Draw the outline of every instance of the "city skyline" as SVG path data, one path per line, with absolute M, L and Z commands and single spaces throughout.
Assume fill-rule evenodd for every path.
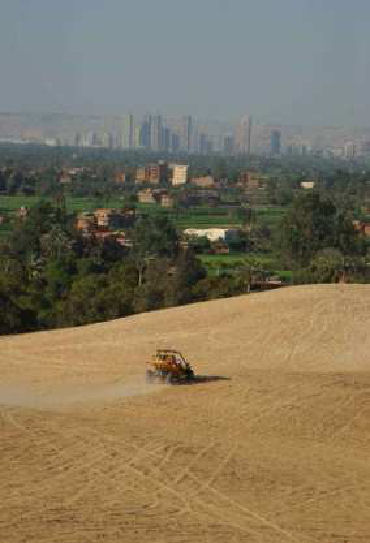
M 191 115 L 171 116 L 154 113 L 147 113 L 142 116 L 136 116 L 131 113 L 113 116 L 78 116 L 58 114 L 4 114 L 0 113 L 0 142 L 44 144 L 48 146 L 68 146 L 84 148 L 100 148 L 130 150 L 145 150 L 158 153 L 174 154 L 178 153 L 187 154 L 262 155 L 276 157 L 283 155 L 310 155 L 353 159 L 370 154 L 370 129 L 350 129 L 330 127 L 307 127 L 271 124 L 267 125 L 260 124 L 251 114 L 244 114 L 235 123 L 204 122 Z

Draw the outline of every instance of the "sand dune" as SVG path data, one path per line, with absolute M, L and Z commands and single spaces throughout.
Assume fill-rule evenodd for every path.
M 60 330 L 0 338 L 0 412 L 1 438 L 0 543 L 188 542 L 317 543 L 369 543 L 370 535 L 370 286 L 322 286 L 298 287 L 160 311 L 81 328 Z M 198 374 L 222 376 L 228 379 L 188 386 L 147 386 L 144 382 L 144 362 L 157 347 L 176 347 L 188 357 Z

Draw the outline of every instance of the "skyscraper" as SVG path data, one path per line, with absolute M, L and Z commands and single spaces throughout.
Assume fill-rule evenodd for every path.
M 272 155 L 279 155 L 281 151 L 281 134 L 280 130 L 273 130 L 271 131 L 270 140 L 270 151 Z
M 252 116 L 249 116 L 248 129 L 247 148 L 247 152 L 249 156 L 251 152 L 252 138 L 252 129 L 253 121 Z
M 250 154 L 251 150 L 252 140 L 252 116 L 245 116 L 241 118 L 238 127 L 237 125 L 235 137 L 236 147 L 239 153 L 246 154 Z
M 157 115 L 152 118 L 150 136 L 150 144 L 152 151 L 159 151 L 162 149 L 163 131 L 162 119 L 161 115 Z
M 345 158 L 350 159 L 354 159 L 356 156 L 356 146 L 354 142 L 350 141 L 351 142 L 346 142 L 344 146 L 344 154 Z
M 180 138 L 178 134 L 176 133 L 172 133 L 171 138 L 171 151 L 175 153 L 179 151 L 180 147 Z
M 234 140 L 233 136 L 229 135 L 227 136 L 225 136 L 223 140 L 223 152 L 230 155 L 233 154 L 234 148 Z
M 185 135 L 184 141 L 185 145 L 184 146 L 186 151 L 189 153 L 192 151 L 193 147 L 193 120 L 191 116 L 187 116 L 185 117 L 184 118 L 184 137 Z
M 135 130 L 134 117 L 131 113 L 129 116 L 129 147 L 130 149 L 134 148 L 134 138 Z
M 130 149 L 134 148 L 134 131 L 135 133 L 134 117 L 131 113 L 123 118 L 121 138 L 121 147 Z
M 168 152 L 170 148 L 171 136 L 171 132 L 169 128 L 165 127 L 164 129 L 163 127 L 163 134 L 162 149 L 167 152 Z
M 151 115 L 147 115 L 144 119 L 142 124 L 141 131 L 141 146 L 145 148 L 146 149 L 150 149 L 151 147 L 151 130 L 152 120 Z
M 199 136 L 199 152 L 202 154 L 208 154 L 213 151 L 212 150 L 212 143 L 209 139 L 207 134 L 202 132 Z

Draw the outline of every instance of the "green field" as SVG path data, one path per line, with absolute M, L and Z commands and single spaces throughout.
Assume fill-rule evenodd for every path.
M 232 226 L 235 227 L 240 226 L 239 220 L 233 212 L 228 207 L 208 207 L 202 206 L 185 209 L 172 209 L 164 208 L 156 204 L 137 204 L 137 209 L 143 213 L 156 214 L 167 214 L 179 229 L 192 228 L 201 228 L 224 227 Z
M 0 213 L 5 213 L 5 214 L 13 212 L 23 206 L 31 207 L 37 203 L 40 199 L 36 196 L 8 196 L 0 195 Z
M 138 211 L 142 213 L 168 215 L 172 220 L 178 229 L 193 228 L 232 227 L 236 227 L 240 226 L 240 220 L 235 209 L 229 208 L 225 206 L 213 207 L 200 206 L 187 209 L 172 209 L 164 208 L 157 204 L 135 204 Z M 99 207 L 108 207 L 119 208 L 124 205 L 124 197 L 117 196 L 109 199 L 81 197 L 82 198 L 66 196 L 66 205 L 69 212 L 74 212 L 91 211 Z M 36 196 L 2 196 L 0 198 L 0 213 L 4 214 L 11 215 L 22 206 L 31 207 L 41 200 Z M 268 225 L 272 230 L 277 225 L 284 213 L 284 208 L 278 207 L 269 208 L 259 208 L 254 211 L 254 222 Z M 0 225 L 0 232 L 4 230 Z
M 66 205 L 68 210 L 72 212 L 77 211 L 90 211 L 99 207 L 122 207 L 123 203 L 121 198 L 99 199 L 101 200 L 85 197 L 80 198 L 76 197 L 70 197 L 66 196 Z M 23 206 L 32 207 L 42 200 L 37 196 L 8 196 L 0 195 L 0 213 L 11 213 Z M 42 201 L 51 201 L 53 199 L 43 198 Z

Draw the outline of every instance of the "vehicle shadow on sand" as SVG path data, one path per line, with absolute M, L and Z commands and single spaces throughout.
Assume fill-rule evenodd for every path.
M 215 375 L 194 375 L 194 376 L 191 380 L 181 381 L 172 384 L 187 385 L 189 386 L 204 383 L 219 381 L 226 380 L 231 380 L 231 378 L 230 377 Z

